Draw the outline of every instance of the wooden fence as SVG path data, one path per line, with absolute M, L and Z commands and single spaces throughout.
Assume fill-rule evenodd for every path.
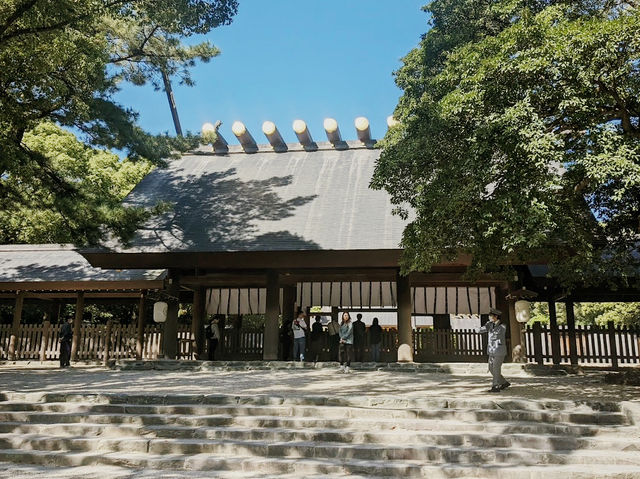
M 78 360 L 104 360 L 106 353 L 110 359 L 136 359 L 137 331 L 137 325 L 129 325 L 110 324 L 102 325 L 90 325 L 82 324 L 80 330 L 77 347 Z M 15 360 L 59 360 L 60 348 L 59 339 L 60 325 L 51 325 L 47 321 L 43 324 L 21 325 L 16 339 Z M 162 326 L 149 325 L 145 327 L 142 354 L 142 359 L 154 359 L 158 357 L 162 340 Z M 193 359 L 194 351 L 194 336 L 189 325 L 178 325 L 178 354 L 181 359 Z M 12 332 L 12 325 L 0 325 L 0 360 L 8 360 L 9 343 Z M 107 337 L 110 339 L 107 352 Z
M 577 326 L 574 333 L 564 326 L 558 327 L 555 342 L 551 327 L 538 324 L 528 327 L 525 332 L 528 362 L 547 363 L 597 364 L 617 366 L 621 364 L 640 364 L 640 327 L 616 327 L 610 322 L 606 328 Z M 472 362 L 486 361 L 486 336 L 473 330 L 444 330 L 420 329 L 413 332 L 414 358 L 417 362 L 459 361 Z M 108 324 L 104 325 L 82 325 L 77 346 L 78 360 L 104 361 L 106 354 L 111 359 L 136 359 L 137 331 L 135 325 Z M 21 325 L 16 340 L 16 360 L 58 360 L 60 326 L 46 323 L 35 325 Z M 264 335 L 262 331 L 226 330 L 216 359 L 241 360 L 258 360 L 262 358 Z M 158 357 L 162 341 L 162 325 L 146 325 L 142 347 L 142 359 L 154 359 Z M 190 325 L 178 325 L 178 357 L 182 359 L 194 359 L 195 341 Z M 398 343 L 396 329 L 384 329 L 382 335 L 380 361 L 385 362 L 396 362 Z M 320 361 L 332 360 L 328 335 L 325 331 L 318 342 L 313 344 L 307 339 L 307 359 L 312 359 L 311 354 L 317 354 Z M 12 325 L 0 325 L 0 360 L 8 360 L 8 350 L 12 329 Z M 368 335 L 364 348 L 364 360 L 369 361 L 371 357 Z M 292 358 L 291 349 L 285 353 L 281 342 L 280 357 Z
M 526 334 L 527 357 L 529 361 L 541 364 L 549 363 L 594 364 L 611 365 L 616 367 L 620 364 L 640 364 L 640 327 L 616 327 L 613 322 L 609 322 L 607 327 L 587 326 L 576 326 L 574 333 L 567 326 L 557 326 L 557 340 L 554 345 L 552 327 L 535 323 L 533 327 L 527 327 Z

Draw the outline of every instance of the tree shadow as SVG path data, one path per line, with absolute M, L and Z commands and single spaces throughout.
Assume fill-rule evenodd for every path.
M 265 231 L 262 222 L 279 222 L 294 215 L 295 209 L 315 199 L 318 195 L 298 196 L 285 200 L 275 190 L 292 184 L 292 176 L 274 177 L 262 180 L 243 181 L 237 177 L 237 169 L 231 168 L 225 171 L 200 174 L 182 174 L 183 170 L 158 170 L 147 177 L 132 193 L 126 203 L 130 205 L 152 207 L 159 202 L 170 203 L 171 209 L 151 219 L 139 229 L 131 244 L 142 249 L 162 247 L 167 250 L 194 251 L 236 251 L 320 249 L 316 243 L 287 230 L 288 222 L 281 223 L 284 229 L 280 231 Z

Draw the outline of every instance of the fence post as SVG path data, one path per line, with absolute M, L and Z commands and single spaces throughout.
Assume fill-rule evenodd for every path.
M 41 339 L 40 352 L 40 361 L 43 362 L 46 360 L 46 350 L 48 345 L 50 334 L 50 321 L 45 321 L 43 324 L 43 330 Z
M 550 325 L 551 339 L 552 361 L 554 365 L 560 364 L 560 343 L 559 330 L 557 322 L 556 305 L 554 301 L 551 301 L 547 304 L 549 305 Z
M 615 326 L 613 321 L 608 321 L 608 334 L 609 338 L 610 352 L 611 360 L 613 368 L 618 368 L 618 360 L 616 338 L 616 331 Z
M 144 335 L 145 319 L 144 315 L 145 309 L 145 297 L 142 293 L 139 300 L 138 309 L 137 327 L 136 342 L 136 359 L 140 361 L 143 357 L 144 341 Z
M 574 304 L 572 301 L 566 301 L 566 311 L 567 323 L 569 338 L 569 351 L 570 361 L 571 365 L 578 365 L 577 347 L 577 343 L 575 323 Z
M 104 347 L 104 362 L 105 366 L 108 364 L 110 351 L 111 341 L 112 325 L 112 321 L 108 320 L 106 324 L 105 338 Z
M 8 360 L 13 362 L 16 358 L 17 354 L 16 355 L 17 344 L 19 340 L 22 314 L 24 299 L 24 292 L 20 290 L 17 294 L 13 314 L 13 322 L 9 340 L 8 351 Z
M 540 322 L 537 321 L 533 323 L 533 335 L 534 357 L 535 361 L 540 365 L 544 365 L 544 361 L 542 347 L 542 331 L 541 327 Z

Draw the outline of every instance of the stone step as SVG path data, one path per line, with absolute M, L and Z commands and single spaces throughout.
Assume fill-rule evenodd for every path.
M 207 471 L 207 477 L 233 477 L 241 470 L 240 477 L 301 477 L 343 476 L 356 477 L 427 477 L 431 479 L 457 478 L 536 479 L 628 479 L 640 477 L 640 467 L 625 465 L 610 465 L 599 467 L 579 465 L 557 465 L 513 466 L 499 463 L 486 466 L 468 466 L 457 464 L 426 465 L 416 462 L 397 463 L 349 460 L 338 463 L 325 460 L 305 459 L 254 458 L 230 457 L 220 458 L 210 455 L 149 457 L 149 455 L 113 453 L 101 454 L 81 453 L 59 454 L 43 451 L 26 451 L 0 450 L 0 461 L 8 461 L 12 463 L 45 465 L 54 470 L 51 466 L 72 467 L 95 465 L 120 466 L 130 469 L 154 471 L 149 477 L 186 478 L 202 477 L 195 471 Z
M 313 429 L 302 430 L 282 428 L 265 429 L 228 427 L 198 428 L 152 427 L 148 429 L 155 437 L 193 439 L 229 440 L 281 442 L 331 442 L 357 444 L 400 445 L 404 444 L 423 445 L 484 447 L 525 448 L 548 450 L 596 449 L 601 450 L 640 451 L 640 435 L 637 429 L 629 429 L 626 434 L 621 431 L 609 434 L 602 434 L 592 437 L 579 437 L 575 435 L 555 435 L 506 432 L 497 428 L 492 432 L 487 432 L 488 428 L 475 432 L 460 428 L 452 428 L 449 423 L 445 424 L 439 422 L 429 431 L 413 431 L 400 429 L 385 431 L 364 432 L 359 430 Z
M 232 414 L 236 412 L 255 415 L 263 415 L 265 411 L 278 412 L 279 415 L 315 415 L 320 408 L 327 417 L 357 417 L 363 415 L 370 417 L 373 413 L 378 417 L 409 417 L 430 416 L 432 411 L 450 410 L 455 411 L 502 411 L 511 411 L 515 413 L 528 413 L 548 417 L 564 412 L 568 414 L 599 415 L 607 417 L 624 416 L 619 410 L 595 410 L 589 407 L 576 405 L 570 410 L 562 408 L 553 408 L 558 404 L 553 404 L 549 407 L 537 402 L 534 407 L 524 401 L 499 403 L 491 402 L 451 401 L 446 404 L 442 403 L 425 408 L 419 408 L 382 406 L 374 407 L 335 405 L 268 405 L 234 404 L 206 405 L 182 404 L 159 405 L 149 404 L 126 404 L 63 402 L 32 403 L 26 402 L 0 402 L 0 411 L 47 412 L 120 413 L 143 414 L 195 414 L 199 415 L 218 414 Z
M 338 406 L 367 408 L 410 409 L 426 410 L 431 409 L 489 409 L 512 410 L 548 410 L 578 412 L 621 412 L 620 404 L 613 402 L 585 401 L 539 400 L 504 398 L 489 396 L 485 399 L 435 398 L 405 398 L 394 396 L 355 397 L 325 396 L 266 396 L 256 395 L 250 396 L 186 394 L 137 394 L 117 393 L 111 394 L 101 393 L 29 393 L 5 392 L 0 394 L 0 404 L 12 404 L 81 403 L 111 405 L 151 405 L 156 406 L 167 405 L 172 406 L 189 405 L 204 406 L 217 405 L 276 406 L 280 405 L 301 406 Z
M 221 437 L 235 439 L 312 440 L 313 437 L 323 441 L 355 442 L 358 438 L 363 438 L 362 442 L 373 442 L 397 435 L 407 438 L 413 438 L 417 441 L 435 432 L 443 434 L 494 435 L 502 437 L 517 435 L 525 435 L 532 438 L 558 437 L 558 441 L 568 436 L 572 440 L 576 440 L 580 437 L 587 439 L 597 435 L 594 439 L 601 440 L 610 437 L 615 438 L 620 436 L 638 438 L 640 431 L 635 426 L 617 426 L 605 429 L 594 426 L 560 425 L 555 424 L 551 425 L 524 422 L 512 423 L 505 429 L 505 424 L 485 422 L 471 423 L 451 421 L 423 420 L 419 422 L 411 421 L 374 421 L 350 423 L 351 427 L 334 428 L 318 427 L 307 427 L 300 429 L 281 427 L 270 428 L 229 426 L 211 427 L 168 425 L 113 424 L 77 423 L 40 423 L 8 422 L 0 423 L 0 433 L 39 434 L 65 436 L 137 437 L 192 438 L 216 439 Z M 295 420 L 290 420 L 291 425 L 295 427 Z M 317 419 L 319 425 L 323 419 Z
M 214 477 L 220 479 L 301 479 L 298 474 L 263 474 L 256 471 L 212 471 L 203 475 L 203 471 L 138 469 L 133 472 L 125 468 L 114 466 L 86 466 L 64 467 L 50 467 L 27 464 L 0 463 L 0 479 L 133 479 L 185 479 L 201 479 Z M 347 477 L 351 479 L 380 479 L 381 475 L 376 477 L 346 474 L 333 474 L 332 477 L 340 478 Z M 314 474 L 305 476 L 305 479 L 326 479 L 327 475 L 318 475 Z
M 320 415 L 327 419 L 357 419 L 361 418 L 396 419 L 426 419 L 476 421 L 528 421 L 550 423 L 590 424 L 607 425 L 623 425 L 629 422 L 627 416 L 618 412 L 600 412 L 596 413 L 582 412 L 509 410 L 499 409 L 430 409 L 424 410 L 406 409 L 356 408 L 338 406 L 332 407 L 308 406 L 218 406 L 212 407 L 183 405 L 167 406 L 133 405 L 100 405 L 55 403 L 40 405 L 33 410 L 18 404 L 13 411 L 9 405 L 8 410 L 0 411 L 0 421 L 12 421 L 17 420 L 34 421 L 47 422 L 51 420 L 47 416 L 82 414 L 89 416 L 101 415 L 116 416 L 136 415 L 142 417 L 160 416 L 174 417 L 180 415 L 188 415 L 194 417 L 229 416 L 236 417 L 250 416 L 313 417 Z
M 558 444 L 548 450 L 541 450 L 528 447 L 494 447 L 485 444 L 441 445 L 418 445 L 410 443 L 392 445 L 331 443 L 325 442 L 290 442 L 193 439 L 115 438 L 93 438 L 11 434 L 1 434 L 0 439 L 0 448 L 4 449 L 52 451 L 105 452 L 141 453 L 160 456 L 173 455 L 191 456 L 204 454 L 220 456 L 233 456 L 241 454 L 247 457 L 265 457 L 349 460 L 354 459 L 372 461 L 423 461 L 431 463 L 491 464 L 496 462 L 511 464 L 614 464 L 640 465 L 640 459 L 636 449 L 630 451 L 602 450 L 561 449 L 562 444 Z

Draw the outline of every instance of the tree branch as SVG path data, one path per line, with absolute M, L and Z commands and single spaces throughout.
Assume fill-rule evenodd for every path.
M 0 38 L 4 32 L 16 21 L 25 13 L 32 7 L 36 4 L 38 0 L 30 0 L 20 6 L 10 15 L 9 15 L 4 23 L 0 28 Z

